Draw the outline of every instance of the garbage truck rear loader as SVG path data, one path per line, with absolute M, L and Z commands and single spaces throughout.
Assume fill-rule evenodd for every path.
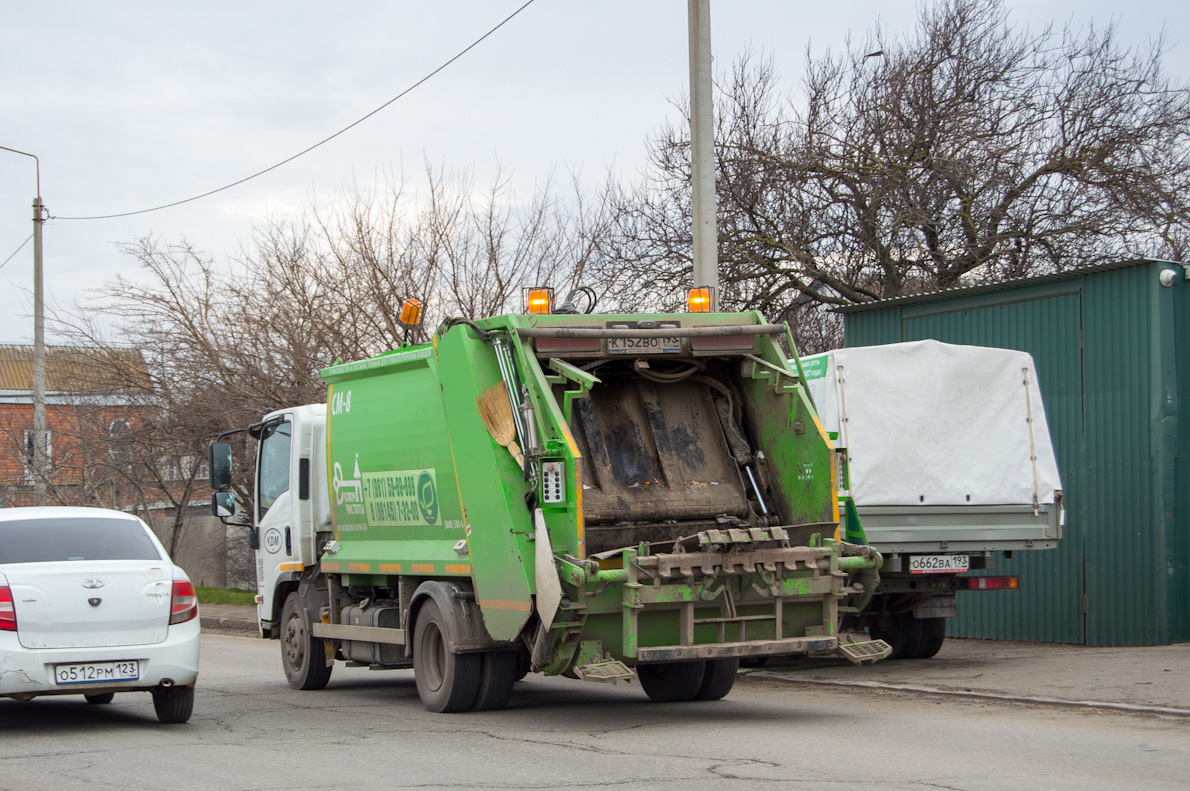
M 636 678 L 653 700 L 716 699 L 728 694 L 741 658 L 825 652 L 871 662 L 889 653 L 887 644 L 838 631 L 841 617 L 859 611 L 875 589 L 880 556 L 872 549 L 835 540 L 839 521 L 834 452 L 811 406 L 804 383 L 776 341 L 788 331 L 756 314 L 542 314 L 445 322 L 431 342 L 326 369 L 327 404 L 276 410 L 248 430 L 258 439 L 255 513 L 261 634 L 279 639 L 289 684 L 306 690 L 326 685 L 335 659 L 376 669 L 412 667 L 422 703 L 434 712 L 501 708 L 526 671 L 607 681 Z M 216 508 L 229 513 L 230 445 L 216 441 L 210 451 Z

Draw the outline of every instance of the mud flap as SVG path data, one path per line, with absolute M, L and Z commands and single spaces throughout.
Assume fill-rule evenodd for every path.
M 538 615 L 543 628 L 547 629 L 552 625 L 562 598 L 562 590 L 553 554 L 549 533 L 541 509 L 534 510 L 535 537 L 535 564 L 536 600 Z

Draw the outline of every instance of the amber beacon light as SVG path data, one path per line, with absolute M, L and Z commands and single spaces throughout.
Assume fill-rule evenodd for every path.
M 689 313 L 710 313 L 712 306 L 711 291 L 708 287 L 690 288 L 687 301 Z
M 422 304 L 419 299 L 409 298 L 404 301 L 398 320 L 403 327 L 409 328 L 417 326 L 420 322 L 422 311 Z
M 419 325 L 421 320 L 423 305 L 417 298 L 405 298 L 401 311 L 397 318 L 398 324 L 404 327 L 404 333 L 402 345 L 408 345 L 410 330 Z
M 532 315 L 544 315 L 550 313 L 550 294 L 549 289 L 532 289 L 528 291 L 527 302 L 527 312 Z

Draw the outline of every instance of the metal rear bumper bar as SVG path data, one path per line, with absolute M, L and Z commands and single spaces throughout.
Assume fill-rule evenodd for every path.
M 637 662 L 653 662 L 762 656 L 806 653 L 812 651 L 833 651 L 839 646 L 838 637 L 801 637 L 787 639 L 723 643 L 704 645 L 641 647 L 637 649 Z

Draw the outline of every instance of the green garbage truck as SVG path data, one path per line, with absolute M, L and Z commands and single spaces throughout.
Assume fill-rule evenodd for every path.
M 261 636 L 279 640 L 286 678 L 295 689 L 324 688 L 336 661 L 375 669 L 412 668 L 422 704 L 437 713 L 504 707 L 517 681 L 530 671 L 594 681 L 636 680 L 653 701 L 716 700 L 731 691 L 741 659 L 814 653 L 875 662 L 891 650 L 885 642 L 839 631 L 840 619 L 859 612 L 875 592 L 881 558 L 873 548 L 840 537 L 837 457 L 807 395 L 804 378 L 778 343 L 789 328 L 768 323 L 757 313 L 604 314 L 554 312 L 537 306 L 532 313 L 443 322 L 428 343 L 326 368 L 327 403 L 274 410 L 245 430 L 257 443 L 251 525 L 256 556 Z M 223 434 L 210 447 L 212 509 L 225 518 L 233 516 L 231 446 Z

